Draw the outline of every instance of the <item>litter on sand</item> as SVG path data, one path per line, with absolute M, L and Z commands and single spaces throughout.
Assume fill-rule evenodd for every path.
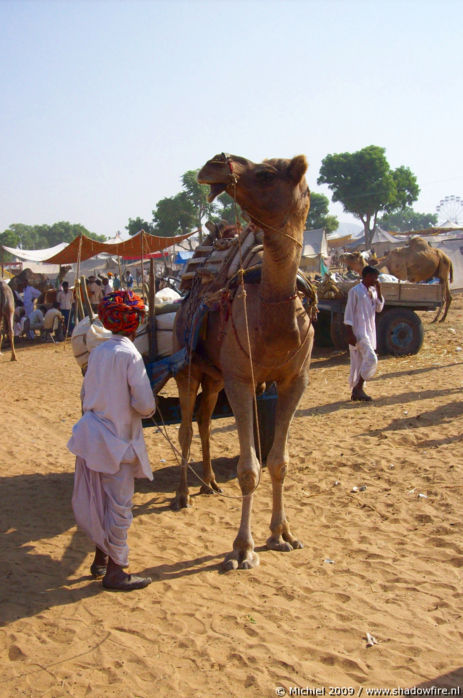
M 371 647 L 377 644 L 378 644 L 378 642 L 374 636 L 373 636 L 368 632 L 366 632 L 366 638 L 365 636 L 366 641 L 366 645 L 367 647 Z

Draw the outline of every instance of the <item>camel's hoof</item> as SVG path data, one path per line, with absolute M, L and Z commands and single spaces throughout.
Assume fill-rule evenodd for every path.
M 208 485 L 202 485 L 200 489 L 200 494 L 213 495 L 211 494 L 218 493 L 222 493 L 222 489 L 219 487 L 215 481 L 210 481 L 212 482 Z
M 279 551 L 284 552 L 289 552 L 295 549 L 303 549 L 303 543 L 297 539 L 283 540 L 281 538 L 277 539 L 270 537 L 266 542 L 267 549 Z
M 184 508 L 190 508 L 192 505 L 192 501 L 189 495 L 184 493 L 180 494 L 177 494 L 175 498 L 172 502 L 171 507 L 174 511 L 178 511 Z
M 266 542 L 266 547 L 270 550 L 274 550 L 282 552 L 289 552 L 293 550 L 292 546 L 289 542 L 283 541 L 277 539 L 269 538 Z
M 233 551 L 226 556 L 221 566 L 222 571 L 227 571 L 239 569 L 251 569 L 258 566 L 260 562 L 259 557 L 254 551 L 243 553 L 237 551 Z

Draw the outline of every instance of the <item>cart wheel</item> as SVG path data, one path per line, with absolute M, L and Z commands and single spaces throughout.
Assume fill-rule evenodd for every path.
M 346 332 L 344 322 L 344 317 L 343 313 L 333 312 L 331 318 L 330 333 L 331 339 L 335 348 L 341 350 L 346 350 L 349 345 L 346 336 Z
M 314 324 L 315 334 L 315 345 L 318 347 L 331 347 L 333 344 L 330 334 L 331 330 L 331 313 L 327 311 L 321 310 L 318 314 L 317 320 Z
M 378 319 L 377 326 L 377 336 L 378 352 L 382 354 L 391 354 L 397 356 L 414 354 L 418 353 L 423 343 L 424 333 L 423 326 L 420 319 L 415 312 L 405 308 L 392 308 L 381 314 Z

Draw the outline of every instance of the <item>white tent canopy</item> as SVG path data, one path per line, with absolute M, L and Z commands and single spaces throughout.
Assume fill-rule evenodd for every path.
M 20 248 L 13 248 L 2 245 L 3 249 L 22 261 L 33 262 L 42 262 L 46 260 L 61 251 L 68 246 L 68 243 L 64 242 L 50 248 L 34 250 L 24 250 Z
M 321 255 L 327 258 L 328 254 L 328 250 L 326 234 L 324 229 L 313 229 L 304 231 L 303 236 L 303 240 L 302 257 L 311 258 Z

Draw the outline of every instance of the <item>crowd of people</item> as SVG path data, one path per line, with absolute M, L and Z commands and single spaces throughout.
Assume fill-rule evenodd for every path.
M 48 304 L 40 301 L 43 294 L 36 288 L 29 284 L 26 280 L 21 294 L 15 294 L 16 302 L 16 307 L 14 315 L 14 330 L 15 340 L 35 340 L 38 336 L 44 341 L 62 341 L 71 334 L 76 322 L 76 300 L 74 290 L 69 286 L 69 282 L 63 281 L 56 293 L 56 300 Z M 129 269 L 122 277 L 117 273 L 108 272 L 107 275 L 89 276 L 86 280 L 88 295 L 93 311 L 97 312 L 98 307 L 103 298 L 114 291 L 118 291 L 125 288 L 131 290 L 134 284 L 134 277 Z

